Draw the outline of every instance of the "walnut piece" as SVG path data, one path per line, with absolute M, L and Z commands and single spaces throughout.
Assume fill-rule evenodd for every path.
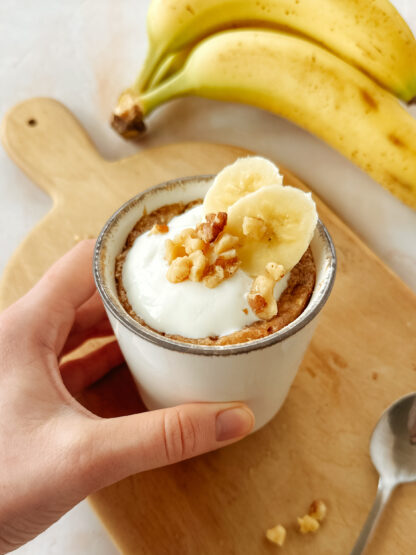
M 196 231 L 197 235 L 206 243 L 212 243 L 218 236 L 223 230 L 227 222 L 227 212 L 219 212 L 217 213 L 211 213 L 206 215 L 206 222 L 202 223 L 197 226 Z
M 322 522 L 326 516 L 327 512 L 327 508 L 325 504 L 322 500 L 314 500 L 311 504 L 309 508 L 308 514 L 298 519 L 299 529 L 302 534 L 306 534 L 312 532 L 316 532 L 320 526 L 320 522 Z
M 149 235 L 158 234 L 168 233 L 169 229 L 168 225 L 164 224 L 155 224 L 149 232 Z
M 266 300 L 265 299 L 262 295 L 250 292 L 249 296 L 248 297 L 248 302 L 250 307 L 255 314 L 258 315 L 266 308 L 267 304 Z
M 194 229 L 190 228 L 187 228 L 183 230 L 176 236 L 175 235 L 174 241 L 175 243 L 184 245 L 187 240 L 191 238 L 196 238 L 198 237 Z
M 242 228 L 243 234 L 255 240 L 259 240 L 263 239 L 266 234 L 268 230 L 268 227 L 264 221 L 260 218 L 245 216 L 243 220 Z
M 266 265 L 265 271 L 265 275 L 258 275 L 253 281 L 251 289 L 248 298 L 249 305 L 253 311 L 259 318 L 267 321 L 277 315 L 277 302 L 274 296 L 274 288 L 276 283 L 284 276 L 285 272 L 283 266 L 271 262 Z
M 297 519 L 299 527 L 299 531 L 303 534 L 312 533 L 310 532 L 315 532 L 319 529 L 320 525 L 317 519 L 309 515 L 306 515 L 302 517 Z
M 320 523 L 325 517 L 327 512 L 327 508 L 325 504 L 322 500 L 314 500 L 310 506 L 308 514 L 302 517 L 297 519 L 299 530 L 302 534 L 315 533 L 320 527 Z M 266 538 L 271 542 L 279 546 L 283 546 L 286 538 L 286 530 L 280 523 L 278 525 L 266 531 Z
M 237 257 L 238 256 L 230 257 L 226 257 L 223 255 L 216 259 L 215 265 L 221 267 L 224 271 L 224 279 L 231 278 L 238 269 L 241 263 Z
M 167 272 L 167 278 L 170 282 L 174 283 L 178 283 L 184 281 L 189 277 L 192 265 L 190 258 L 186 256 L 180 257 L 174 259 L 170 265 Z
M 204 274 L 207 264 L 207 260 L 204 254 L 201 250 L 197 250 L 188 256 L 192 265 L 189 276 L 189 280 L 196 282 L 200 282 Z
M 180 244 L 176 243 L 173 241 L 169 239 L 167 239 L 165 243 L 166 250 L 165 253 L 165 258 L 170 265 L 176 258 L 185 256 L 186 254 L 185 247 Z
M 248 298 L 248 303 L 255 314 L 261 319 L 268 320 L 277 315 L 277 302 L 274 296 L 274 290 L 275 282 L 271 276 L 267 275 L 259 275 L 254 279 Z
M 273 528 L 267 530 L 266 533 L 266 538 L 271 542 L 281 547 L 282 547 L 285 541 L 286 537 L 286 530 L 283 526 L 279 524 Z
M 269 262 L 266 266 L 266 274 L 270 275 L 271 278 L 276 282 L 283 278 L 285 274 L 285 271 L 283 266 L 275 263 L 273 262 Z
M 189 255 L 195 252 L 196 251 L 200 251 L 202 252 L 205 248 L 205 243 L 199 237 L 193 238 L 195 237 L 187 237 L 184 242 L 185 252 Z
M 239 238 L 228 233 L 224 233 L 217 237 L 214 246 L 214 250 L 215 254 L 221 254 L 230 250 L 234 250 L 239 244 Z
M 327 507 L 325 503 L 321 500 L 314 500 L 310 506 L 308 513 L 309 515 L 310 516 L 314 518 L 320 522 L 322 522 L 326 516 L 327 512 Z
M 210 265 L 207 272 L 203 277 L 202 281 L 205 286 L 209 288 L 214 288 L 222 282 L 225 278 L 225 274 L 224 270 L 221 266 L 217 265 Z
M 175 284 L 188 279 L 195 282 L 203 282 L 206 287 L 213 288 L 220 284 L 223 280 L 230 278 L 238 269 L 240 264 L 235 247 L 239 245 L 239 238 L 223 232 L 224 227 L 227 221 L 227 215 L 224 211 L 217 214 L 208 214 L 204 223 L 198 225 L 196 229 L 188 228 L 180 232 L 173 240 L 167 238 L 165 257 L 170 266 L 167 275 L 168 280 Z
M 226 259 L 237 258 L 237 253 L 236 249 L 230 249 L 230 250 L 220 253 L 220 257 L 219 255 L 218 259 Z

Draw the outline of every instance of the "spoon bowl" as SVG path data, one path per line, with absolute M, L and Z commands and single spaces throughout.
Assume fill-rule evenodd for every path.
M 372 461 L 380 476 L 376 498 L 370 513 L 352 552 L 351 555 L 359 555 L 363 552 L 375 528 L 382 511 L 395 487 L 400 484 L 416 481 L 416 393 L 411 393 L 399 399 L 384 411 L 373 431 L 370 443 L 370 453 Z
M 416 481 L 416 392 L 403 397 L 390 406 L 382 415 L 373 432 L 370 444 L 370 453 L 373 464 L 382 478 L 387 481 L 397 484 Z

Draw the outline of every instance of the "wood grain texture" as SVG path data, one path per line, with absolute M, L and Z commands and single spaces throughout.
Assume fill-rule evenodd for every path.
M 280 522 L 289 528 L 284 552 L 290 555 L 344 555 L 350 551 L 375 495 L 377 478 L 368 454 L 369 436 L 382 410 L 401 395 L 416 389 L 416 296 L 316 197 L 321 218 L 334 239 L 340 264 L 334 290 L 322 314 L 319 325 L 284 407 L 272 422 L 256 434 L 228 448 L 170 467 L 133 476 L 91 496 L 91 503 L 122 553 L 161 555 L 228 554 L 249 555 L 273 553 L 277 550 L 263 538 L 266 529 Z M 23 294 L 55 259 L 76 242 L 75 236 L 96 235 L 109 215 L 126 199 L 155 183 L 183 175 L 215 172 L 246 152 L 233 147 L 194 143 L 172 145 L 148 151 L 117 162 L 107 162 L 99 156 L 79 124 L 61 104 L 47 99 L 35 99 L 15 107 L 3 122 L 2 137 L 6 149 L 19 166 L 54 198 L 54 208 L 25 240 L 8 265 L 0 285 L 0 303 L 3 308 Z M 369 550 L 369 555 L 411 554 L 416 544 L 415 510 L 416 486 L 402 486 L 395 492 Z M 84 394 L 82 403 L 104 417 L 143 410 L 125 366 L 113 372 Z M 328 518 L 316 536 L 300 536 L 294 524 L 315 498 L 323 498 L 329 506 Z M 285 171 L 285 182 L 304 187 L 294 176 Z M 59 145 L 50 140 L 59 128 Z M 36 119 L 36 126 L 27 125 L 28 119 Z
M 141 152 L 132 157 L 114 162 L 106 161 L 99 155 L 89 137 L 76 119 L 65 106 L 51 99 L 39 98 L 24 102 L 13 108 L 4 118 L 1 129 L 1 139 L 6 150 L 10 156 L 32 180 L 50 194 L 53 200 L 53 208 L 25 239 L 7 265 L 0 284 L 0 306 L 5 307 L 25 293 L 53 262 L 76 243 L 79 239 L 96 236 L 109 216 L 124 202 L 144 189 L 169 179 L 197 173 L 214 173 L 245 153 L 242 149 L 211 144 L 188 143 L 180 145 L 170 145 Z

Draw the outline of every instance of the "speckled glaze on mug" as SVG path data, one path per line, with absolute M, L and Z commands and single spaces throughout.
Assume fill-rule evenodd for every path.
M 285 400 L 316 326 L 318 315 L 328 298 L 334 282 L 336 270 L 336 258 L 333 243 L 324 225 L 319 220 L 311 245 L 317 272 L 315 287 L 309 304 L 298 318 L 278 332 L 254 341 L 235 345 L 215 346 L 201 346 L 169 339 L 143 326 L 127 314 L 117 296 L 114 272 L 116 256 L 121 253 L 128 235 L 145 210 L 149 213 L 162 206 L 182 201 L 186 203 L 204 196 L 211 184 L 214 176 L 198 176 L 174 180 L 154 187 L 128 201 L 108 220 L 98 238 L 95 249 L 93 267 L 94 277 L 116 337 L 145 404 L 150 410 L 191 402 L 215 402 L 244 401 L 253 411 L 256 418 L 255 432 L 273 418 Z

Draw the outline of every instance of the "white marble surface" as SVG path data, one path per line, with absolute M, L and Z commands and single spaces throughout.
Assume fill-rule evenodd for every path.
M 349 162 L 319 140 L 291 124 L 265 112 L 248 107 L 197 99 L 178 100 L 156 112 L 149 120 L 150 132 L 140 145 L 130 145 L 116 136 L 107 123 L 111 109 L 120 90 L 131 81 L 144 57 L 146 48 L 145 17 L 149 0 L 83 0 L 68 0 L 64 2 L 20 0 L 1 0 L 0 9 L 0 117 L 15 103 L 33 96 L 50 96 L 64 102 L 80 119 L 105 157 L 115 158 L 133 153 L 138 149 L 181 140 L 203 140 L 241 145 L 281 161 L 315 190 L 409 286 L 416 290 L 416 214 L 385 191 Z M 1 223 L 0 246 L 0 272 L 18 243 L 50 207 L 50 199 L 23 175 L 0 147 L 0 205 Z M 85 501 L 39 537 L 18 551 L 20 555 L 66 554 L 113 555 L 116 551 Z M 416 3 L 412 0 L 393 1 L 416 34 Z M 416 116 L 416 106 L 411 112 Z

